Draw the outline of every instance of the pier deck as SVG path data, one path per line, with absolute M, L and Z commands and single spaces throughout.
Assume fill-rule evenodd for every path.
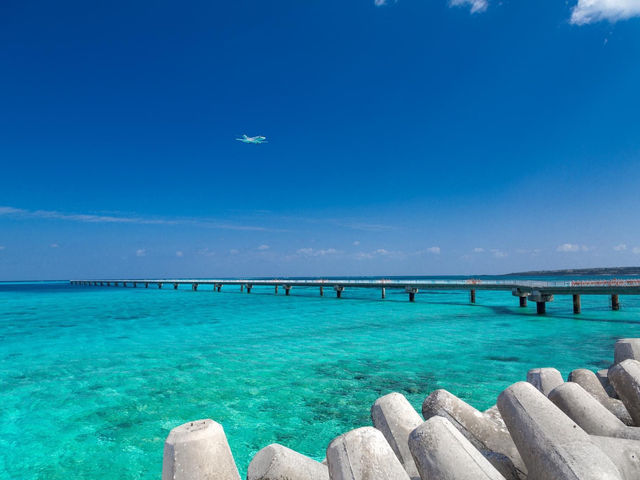
M 190 285 L 194 291 L 203 286 L 212 286 L 214 291 L 220 292 L 223 286 L 236 285 L 250 293 L 254 286 L 273 286 L 276 295 L 281 287 L 288 296 L 292 287 L 317 287 L 322 297 L 325 288 L 333 289 L 339 299 L 345 289 L 357 288 L 380 289 L 382 298 L 386 297 L 386 289 L 403 289 L 409 296 L 410 301 L 415 301 L 415 294 L 422 290 L 466 290 L 470 292 L 470 303 L 476 303 L 476 290 L 509 291 L 520 299 L 520 307 L 526 307 L 527 299 L 536 302 L 538 314 L 545 314 L 546 303 L 553 300 L 554 295 L 572 295 L 574 313 L 580 313 L 581 306 L 580 295 L 611 295 L 611 309 L 619 310 L 619 295 L 640 295 L 640 279 L 544 281 L 510 280 L 482 280 L 478 279 L 444 280 L 362 279 L 314 279 L 310 280 L 286 279 L 119 279 L 97 280 L 70 280 L 71 285 L 100 286 L 147 287 L 151 285 L 161 288 L 165 285 L 171 285 L 175 290 L 181 285 Z

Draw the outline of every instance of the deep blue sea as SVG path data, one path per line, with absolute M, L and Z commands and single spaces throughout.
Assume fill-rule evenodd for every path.
M 608 296 L 582 296 L 582 315 L 573 316 L 571 297 L 558 297 L 547 306 L 547 316 L 536 316 L 534 303 L 522 310 L 509 292 L 477 291 L 477 304 L 469 305 L 468 292 L 421 292 L 411 304 L 404 292 L 388 290 L 386 300 L 379 300 L 379 291 L 347 289 L 340 300 L 329 294 L 319 298 L 317 289 L 293 288 L 291 296 L 274 295 L 272 288 L 255 287 L 250 295 L 228 286 L 219 294 L 202 285 L 198 292 L 182 289 L 78 287 L 62 283 L 0 284 L 0 479 L 160 479 L 163 443 L 170 429 L 192 419 L 211 418 L 223 424 L 242 477 L 253 453 L 275 441 L 322 461 L 328 441 L 347 430 L 370 424 L 369 409 L 377 397 L 393 391 L 402 392 L 419 411 L 423 399 L 434 389 L 445 388 L 482 410 L 491 406 L 502 389 L 524 378 L 529 367 L 556 366 L 565 375 L 578 366 L 597 370 L 611 364 L 615 339 L 640 335 L 640 297 L 621 297 L 621 311 L 610 311 Z

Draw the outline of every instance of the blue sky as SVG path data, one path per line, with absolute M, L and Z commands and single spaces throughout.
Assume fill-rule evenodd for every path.
M 488 0 L 420 0 L 173 2 L 8 2 L 0 4 L 0 279 L 154 276 L 481 274 L 536 269 L 640 264 L 640 17 L 639 0 L 500 1 Z M 248 145 L 233 140 L 243 134 L 268 136 L 267 145 Z

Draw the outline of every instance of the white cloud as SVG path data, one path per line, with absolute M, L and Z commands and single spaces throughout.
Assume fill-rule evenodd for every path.
M 473 249 L 473 252 L 476 253 L 481 253 L 485 251 L 485 249 L 481 247 L 477 247 Z
M 232 249 L 228 252 L 232 255 L 237 255 L 239 252 L 239 250 L 237 249 Z
M 570 22 L 576 25 L 582 25 L 606 20 L 610 22 L 615 22 L 637 16 L 640 16 L 640 1 L 636 0 L 578 0 L 578 2 L 572 11 Z
M 503 251 L 499 249 L 492 249 L 490 250 L 494 257 L 499 258 L 504 258 L 508 256 L 508 253 Z
M 50 246 L 50 248 L 59 248 L 59 244 L 56 243 L 52 243 Z
M 635 254 L 640 254 L 640 247 L 635 247 L 632 249 L 632 253 Z
M 29 210 L 5 206 L 0 206 L 0 216 L 8 216 L 31 219 L 60 220 L 87 223 L 137 224 L 142 225 L 191 225 L 201 227 L 219 229 L 247 231 L 265 231 L 270 229 L 259 226 L 220 223 L 214 220 L 208 219 L 177 218 L 173 219 L 169 218 L 152 218 L 136 216 L 122 216 L 95 214 L 82 214 L 43 210 Z
M 0 251 L 5 249 L 7 247 L 0 245 Z
M 136 252 L 136 256 L 138 257 L 142 257 L 146 256 L 146 249 L 137 249 Z
M 391 3 L 396 3 L 397 0 L 374 0 L 374 4 L 378 7 L 388 5 Z
M 488 0 L 450 0 L 450 6 L 455 7 L 470 6 L 470 13 L 477 13 L 485 11 L 488 7 Z
M 184 255 L 185 254 L 181 251 L 176 251 L 176 256 L 179 257 L 183 257 Z
M 208 256 L 214 256 L 215 254 L 215 252 L 210 250 L 207 246 L 206 248 L 200 249 L 197 253 L 201 255 Z
M 613 247 L 613 250 L 618 251 L 623 251 L 627 250 L 627 245 L 625 244 L 620 244 Z
M 297 250 L 297 254 L 305 256 L 314 256 L 312 257 L 319 256 L 332 255 L 342 253 L 334 248 L 324 249 L 302 248 Z
M 257 249 L 261 251 L 267 250 L 271 247 L 269 245 L 263 244 L 261 245 L 260 245 Z
M 354 240 L 353 245 L 356 246 L 360 245 L 360 241 L 355 241 Z
M 578 252 L 582 251 L 585 252 L 589 250 L 588 246 L 582 245 L 568 243 L 566 243 L 559 246 L 555 249 L 559 252 Z
M 441 250 L 439 246 L 433 246 L 426 249 L 427 254 L 428 253 L 430 253 L 438 255 L 441 253 Z

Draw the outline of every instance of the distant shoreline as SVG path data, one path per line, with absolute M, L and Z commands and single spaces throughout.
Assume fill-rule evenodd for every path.
M 640 275 L 640 267 L 605 267 L 601 268 L 566 269 L 552 270 L 529 271 L 525 272 L 517 272 L 506 274 L 506 276 L 548 276 L 571 275 L 581 276 L 604 275 Z

